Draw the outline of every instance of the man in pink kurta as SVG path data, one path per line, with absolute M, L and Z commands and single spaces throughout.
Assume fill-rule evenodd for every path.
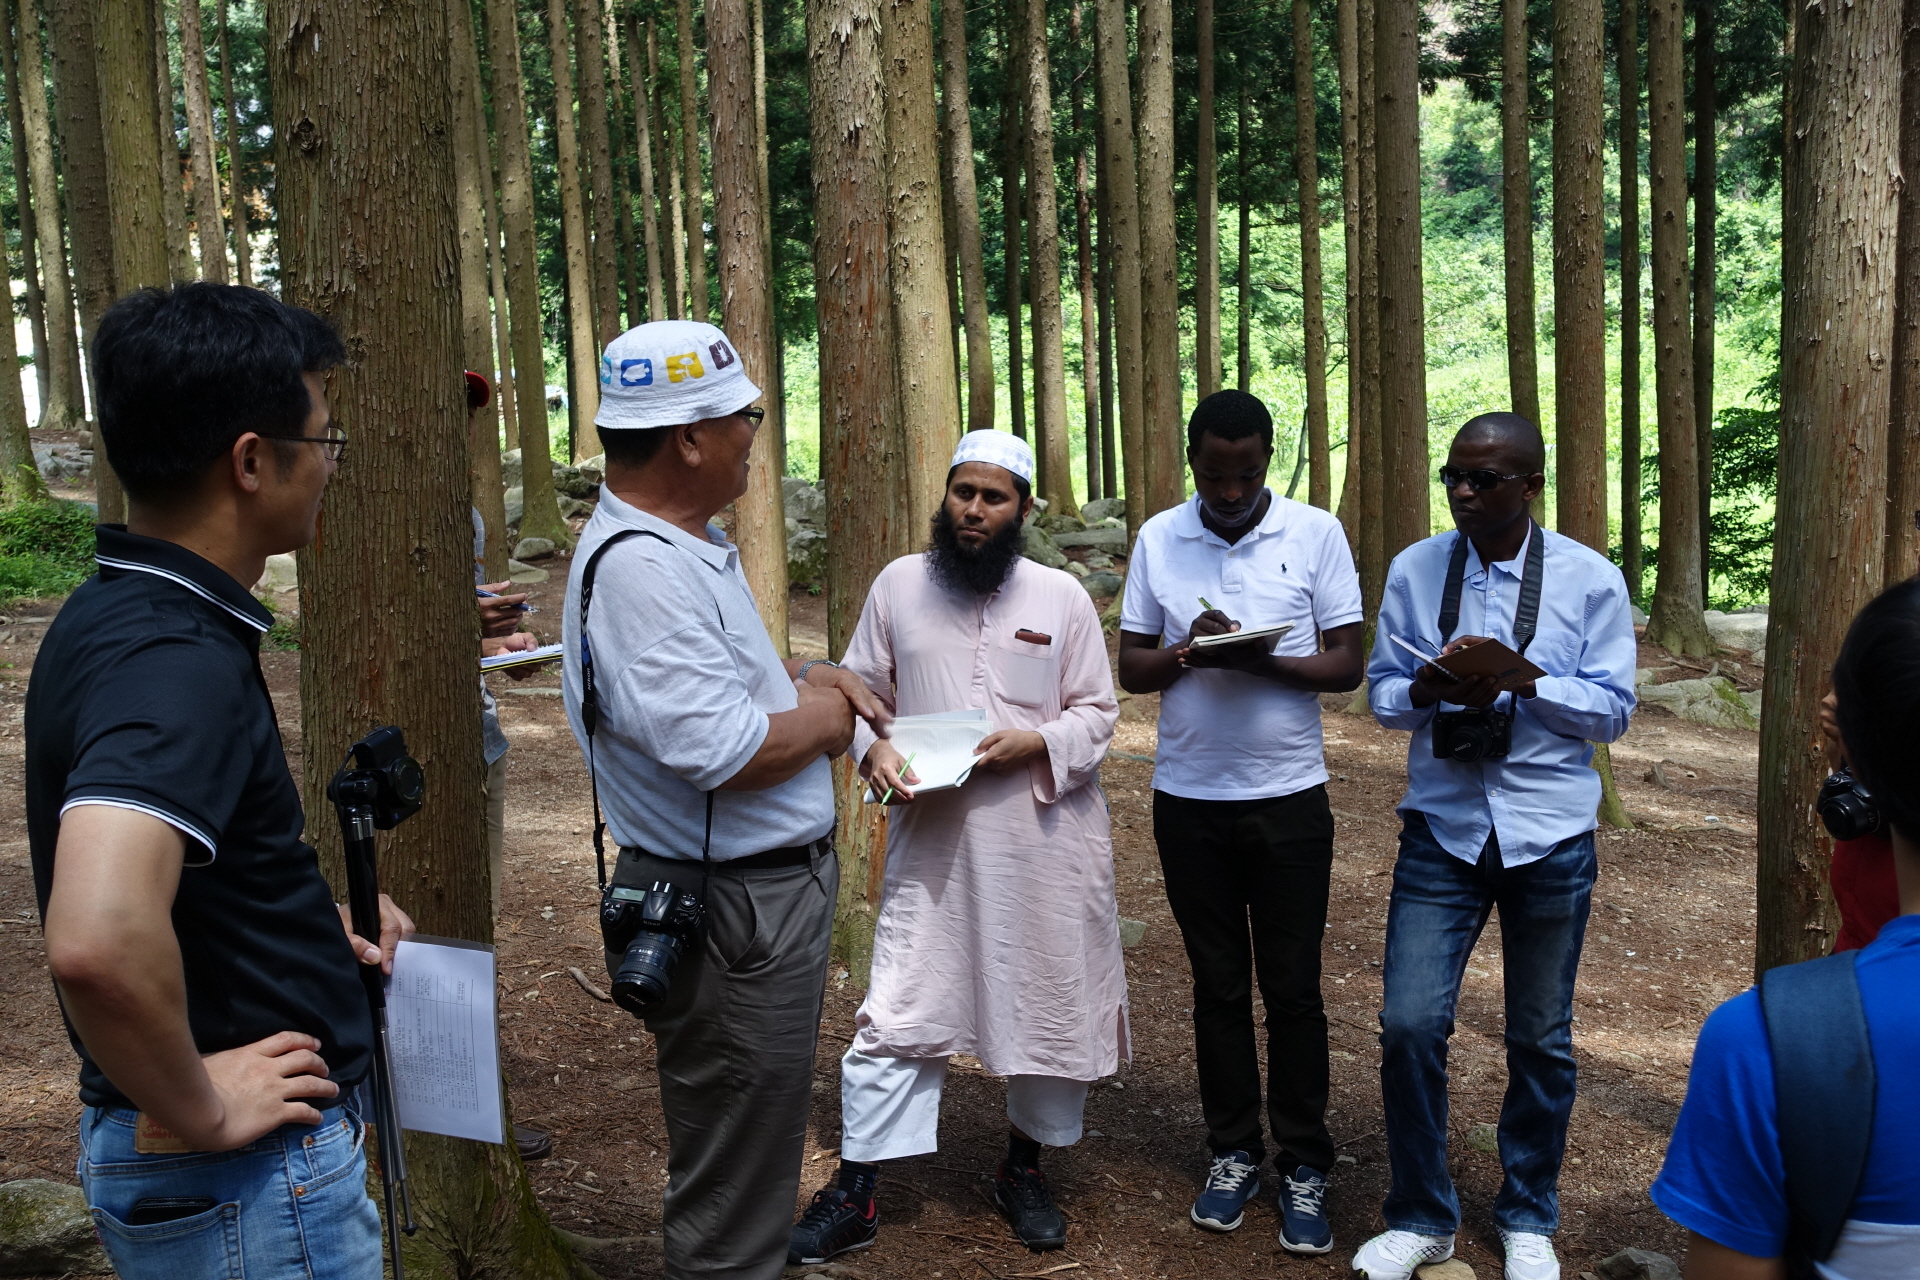
M 1020 524 L 1030 506 L 1031 452 L 1006 432 L 974 432 L 962 441 L 929 552 L 897 559 L 877 576 L 843 661 L 901 716 L 983 709 L 991 730 L 963 787 L 911 795 L 915 777 L 892 745 L 864 732 L 852 749 L 876 792 L 895 787 L 870 984 L 843 1067 L 843 1162 L 838 1184 L 822 1191 L 795 1231 L 791 1262 L 812 1262 L 871 1243 L 878 1223 L 872 1195 L 878 1161 L 935 1150 L 940 1088 L 950 1055 L 971 1054 L 993 1075 L 1008 1077 L 1010 1148 L 996 1180 L 996 1201 L 1030 1248 L 1060 1247 L 1065 1227 L 1038 1168 L 1039 1146 L 1075 1143 L 1089 1083 L 1113 1072 L 1129 1050 L 1125 982 L 1115 902 L 1109 819 L 1097 776 L 1119 714 L 1101 628 L 1089 597 L 1073 577 L 1018 556 Z

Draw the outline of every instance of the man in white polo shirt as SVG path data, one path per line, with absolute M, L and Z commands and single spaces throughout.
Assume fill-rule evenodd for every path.
M 1329 1067 L 1319 968 L 1334 845 L 1317 694 L 1355 689 L 1363 672 L 1361 591 L 1344 531 L 1332 514 L 1276 496 L 1264 486 L 1272 449 L 1272 420 L 1261 400 L 1227 389 L 1202 400 L 1189 421 L 1188 459 L 1197 497 L 1145 523 L 1131 557 L 1121 621 L 1119 678 L 1128 692 L 1162 692 L 1154 785 L 1154 823 L 1169 903 L 1183 935 L 1193 974 L 1197 1072 L 1212 1161 L 1206 1184 L 1189 1213 L 1194 1224 L 1213 1231 L 1234 1231 L 1259 1187 L 1264 1143 L 1251 985 L 1256 971 L 1268 1029 L 1267 1119 L 1282 1180 L 1280 1244 L 1292 1253 L 1323 1254 L 1333 1247 L 1323 1201 L 1335 1151 L 1325 1124 Z M 1284 624 L 1293 628 L 1280 638 L 1195 649 L 1198 637 Z
M 848 748 L 856 713 L 885 725 L 887 714 L 861 680 L 829 663 L 782 660 L 761 622 L 734 546 L 709 520 L 746 489 L 760 394 L 724 333 L 710 325 L 673 320 L 639 326 L 610 342 L 603 358 L 599 426 L 606 456 L 606 481 L 572 562 L 564 618 L 564 686 L 569 719 L 589 763 L 618 858 L 601 920 L 616 999 L 643 1018 L 655 1038 L 661 1101 L 670 1143 L 663 1230 L 665 1276 L 774 1280 L 784 1268 L 807 1116 L 838 874 L 830 839 L 835 811 L 828 759 Z M 705 929 L 633 919 L 684 895 L 704 902 Z

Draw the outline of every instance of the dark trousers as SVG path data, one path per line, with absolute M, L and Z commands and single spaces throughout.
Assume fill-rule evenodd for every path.
M 808 867 L 712 872 L 706 893 L 708 933 L 703 949 L 682 959 L 665 1001 L 644 1020 L 656 1039 L 661 1101 L 669 1137 L 669 1179 L 662 1213 L 666 1280 L 776 1280 L 784 1270 L 802 1162 L 838 877 L 836 857 L 828 847 Z M 647 884 L 654 880 L 698 882 L 699 864 L 622 851 L 614 879 L 617 884 Z M 607 955 L 610 973 L 621 958 Z
M 1169 904 L 1182 933 L 1192 970 L 1197 1072 L 1209 1146 L 1215 1154 L 1244 1149 L 1259 1163 L 1267 1153 L 1261 1130 L 1261 1085 L 1252 1006 L 1252 988 L 1256 974 L 1268 1030 L 1267 1119 L 1279 1167 L 1289 1174 L 1299 1164 L 1325 1172 L 1334 1164 L 1335 1152 L 1324 1120 L 1329 1088 L 1328 1033 L 1321 993 L 1321 951 L 1326 923 L 1334 829 L 1325 787 L 1317 786 L 1289 796 L 1245 801 L 1194 800 L 1154 791 L 1154 826 Z
M 1498 1124 L 1498 1145 L 1505 1177 L 1493 1207 L 1494 1223 L 1507 1230 L 1551 1234 L 1558 1226 L 1557 1182 L 1576 1085 L 1576 1065 L 1571 1049 L 1572 999 L 1597 868 L 1592 831 L 1564 840 L 1538 861 L 1508 868 L 1492 835 L 1476 863 L 1459 859 L 1440 846 L 1423 813 L 1405 813 L 1394 878 L 1386 942 L 1381 1072 L 1391 1180 L 1383 1214 L 1388 1227 L 1436 1235 L 1452 1234 L 1460 1222 L 1458 1199 L 1448 1169 L 1448 1045 L 1465 968 L 1474 946 L 1497 906 L 1503 947 L 1504 1033 L 1509 1081 Z

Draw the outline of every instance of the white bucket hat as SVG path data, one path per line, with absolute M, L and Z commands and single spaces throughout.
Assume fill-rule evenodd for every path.
M 1031 485 L 1035 470 L 1035 457 L 1028 442 L 1009 433 L 990 429 L 982 429 L 965 433 L 950 463 L 950 469 L 967 462 L 984 462 L 1001 467 Z
M 621 334 L 607 345 L 600 361 L 601 397 L 594 425 L 608 429 L 647 429 L 679 425 L 739 412 L 761 396 L 761 390 L 748 378 L 737 350 L 720 328 L 704 323 L 671 320 L 641 324 Z

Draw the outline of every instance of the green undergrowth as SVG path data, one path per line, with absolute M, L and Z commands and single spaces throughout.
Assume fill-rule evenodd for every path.
M 69 593 L 95 571 L 95 514 L 85 503 L 61 500 L 20 503 L 0 510 L 0 603 L 26 598 L 59 597 Z

